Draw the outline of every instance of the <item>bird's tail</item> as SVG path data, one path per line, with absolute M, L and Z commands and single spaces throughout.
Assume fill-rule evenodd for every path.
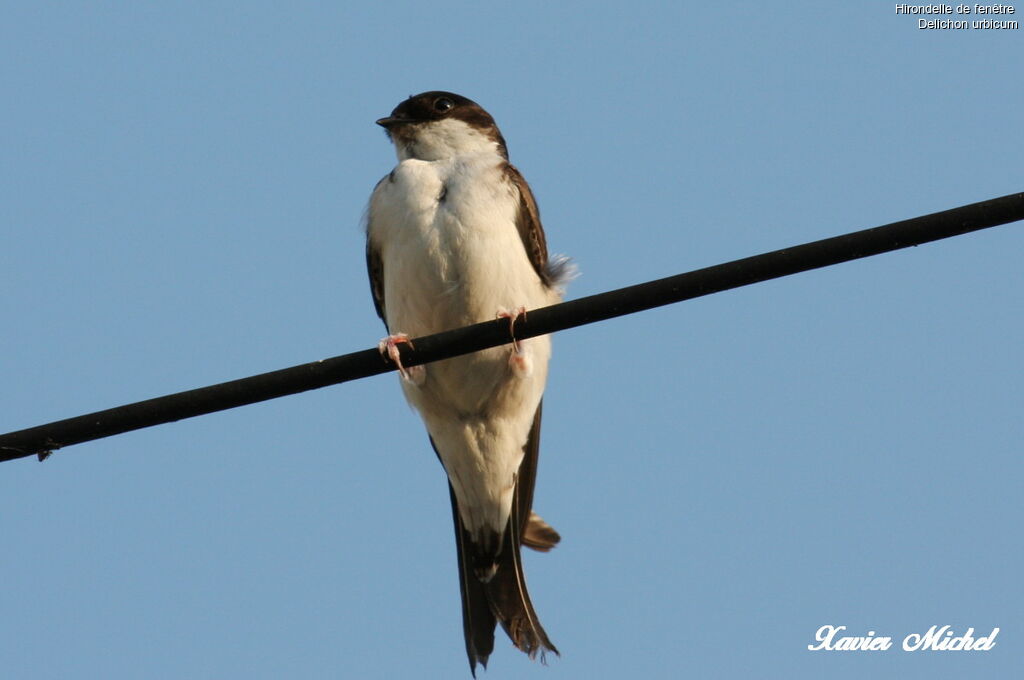
M 527 591 L 520 551 L 521 544 L 545 553 L 560 541 L 559 533 L 531 510 L 537 468 L 542 408 L 538 406 L 517 475 L 510 516 L 503 535 L 490 537 L 492 541 L 474 540 L 462 523 L 454 490 L 449 486 L 457 548 L 465 643 L 470 666 L 474 677 L 477 663 L 485 667 L 494 645 L 494 630 L 499 622 L 515 646 L 533 658 L 540 654 L 542 662 L 547 651 L 558 654 L 539 621 Z
M 526 586 L 520 552 L 521 534 L 540 531 L 546 535 L 547 540 L 537 542 L 545 544 L 545 550 L 557 543 L 558 534 L 533 513 L 529 513 L 526 527 L 521 527 L 517 517 L 523 516 L 514 508 L 505 532 L 496 570 L 486 583 L 479 579 L 474 568 L 475 546 L 460 517 L 453 491 L 451 495 L 457 545 L 466 650 L 474 678 L 477 662 L 485 667 L 489 656 L 493 649 L 495 627 L 499 622 L 516 647 L 533 658 L 540 654 L 542 662 L 547 651 L 558 654 L 538 619 Z

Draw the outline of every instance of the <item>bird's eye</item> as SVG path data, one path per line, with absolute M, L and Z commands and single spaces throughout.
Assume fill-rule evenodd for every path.
M 444 97 L 436 99 L 433 106 L 435 111 L 444 113 L 448 111 L 454 107 L 454 103 L 451 99 Z

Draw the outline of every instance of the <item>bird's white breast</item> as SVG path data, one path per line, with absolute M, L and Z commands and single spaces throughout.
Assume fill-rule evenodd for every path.
M 384 267 L 387 322 L 392 329 L 418 336 L 493 318 L 498 308 L 524 305 L 529 308 L 547 305 L 557 298 L 544 286 L 529 260 L 515 225 L 519 199 L 515 186 L 504 178 L 500 158 L 495 153 L 467 154 L 443 161 L 404 160 L 378 188 L 371 202 L 370 237 L 380 248 Z

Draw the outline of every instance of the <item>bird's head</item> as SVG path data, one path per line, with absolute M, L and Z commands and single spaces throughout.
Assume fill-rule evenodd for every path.
M 441 91 L 431 91 L 412 96 L 398 105 L 389 116 L 376 120 L 377 124 L 383 126 L 394 144 L 400 160 L 415 159 L 430 161 L 440 160 L 461 154 L 493 151 L 507 159 L 507 151 L 504 139 L 490 114 L 473 101 L 453 93 Z

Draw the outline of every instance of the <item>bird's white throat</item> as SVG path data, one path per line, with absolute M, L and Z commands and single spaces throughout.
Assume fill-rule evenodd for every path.
M 394 142 L 399 161 L 414 159 L 429 161 L 441 160 L 468 153 L 492 152 L 499 153 L 499 147 L 496 141 L 484 131 L 457 119 L 446 119 L 415 124 L 411 129 L 395 136 Z

